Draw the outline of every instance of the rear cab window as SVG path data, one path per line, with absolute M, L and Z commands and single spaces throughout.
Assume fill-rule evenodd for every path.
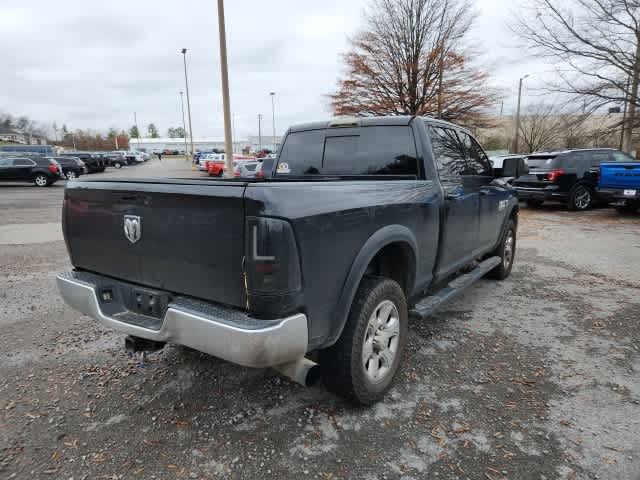
M 275 174 L 280 177 L 289 177 L 313 175 L 348 176 L 365 176 L 370 175 L 418 177 L 420 172 L 413 132 L 410 126 L 365 126 L 354 128 L 332 128 L 289 133 L 281 152 Z

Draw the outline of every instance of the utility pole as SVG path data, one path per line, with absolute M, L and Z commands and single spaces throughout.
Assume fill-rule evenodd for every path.
M 189 156 L 188 158 L 187 136 L 186 124 L 185 120 L 184 99 L 184 92 L 180 91 L 180 98 L 182 115 L 183 133 L 185 148 L 185 158 L 188 162 Z
M 514 151 L 511 153 L 517 154 L 519 150 L 519 137 L 520 123 L 521 101 L 523 80 L 529 77 L 528 73 L 527 75 L 519 79 L 519 86 L 517 107 L 515 132 Z
M 189 131 L 191 147 L 191 161 L 193 162 L 195 152 L 194 147 L 193 134 L 192 123 L 192 119 L 190 105 L 189 84 L 188 80 L 187 67 L 186 57 L 187 49 L 183 48 L 181 52 L 183 54 L 184 66 L 185 80 L 185 84 L 187 99 L 187 104 L 189 124 Z
M 225 172 L 227 177 L 233 177 L 233 151 L 232 136 L 231 113 L 229 89 L 227 53 L 225 20 L 224 7 L 224 0 L 218 0 L 217 4 L 218 8 L 219 41 L 220 45 L 220 55 L 221 71 L 224 119 L 225 139 L 225 150 L 226 168 Z
M 275 153 L 277 149 L 276 142 L 276 132 L 275 111 L 275 97 L 276 93 L 273 91 L 269 94 L 271 95 L 272 103 L 272 114 L 273 136 L 273 152 L 271 153 Z
M 258 114 L 258 127 L 259 139 L 259 151 L 262 151 L 262 135 L 261 128 L 262 114 Z

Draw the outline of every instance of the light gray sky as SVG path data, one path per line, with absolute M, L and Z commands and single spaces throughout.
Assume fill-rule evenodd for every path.
M 168 127 L 181 125 L 179 91 L 185 89 L 181 48 L 189 48 L 188 56 L 194 135 L 199 136 L 221 136 L 223 132 L 219 64 L 216 0 L 111 0 L 107 2 L 80 0 L 0 0 L 0 63 L 3 67 L 0 77 L 0 111 L 17 115 L 26 115 L 41 123 L 66 123 L 69 128 L 129 128 L 133 123 L 133 111 L 137 111 L 140 130 L 153 121 L 164 135 Z M 276 121 L 279 134 L 291 123 L 331 117 L 326 94 L 333 90 L 342 68 L 340 55 L 346 50 L 348 37 L 359 29 L 366 0 L 326 0 L 319 2 L 292 0 L 226 0 L 226 12 L 232 106 L 238 136 L 257 133 L 257 113 L 265 115 L 263 127 L 268 135 L 271 131 L 271 103 L 269 91 L 276 91 Z M 526 73 L 534 75 L 526 83 L 533 87 L 545 74 L 545 65 L 527 58 L 526 53 L 516 47 L 516 40 L 507 27 L 509 8 L 504 0 L 477 0 L 478 18 L 470 39 L 480 54 L 479 60 L 491 73 L 490 84 L 505 92 L 505 113 L 512 110 L 519 77 Z

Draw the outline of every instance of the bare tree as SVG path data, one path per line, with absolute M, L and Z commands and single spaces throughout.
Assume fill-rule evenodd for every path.
M 497 102 L 497 96 L 486 86 L 487 74 L 471 65 L 463 41 L 474 19 L 474 13 L 468 0 L 371 0 L 365 19 L 365 28 L 351 40 L 351 50 L 343 56 L 347 69 L 345 77 L 340 79 L 337 92 L 330 96 L 333 109 L 336 115 L 428 115 L 469 123 L 477 123 L 485 109 Z
M 550 149 L 555 147 L 560 143 L 561 137 L 561 121 L 553 105 L 539 104 L 535 104 L 528 107 L 525 112 L 521 117 L 519 131 L 519 135 L 528 153 Z
M 580 97 L 592 112 L 607 104 L 627 102 L 627 114 L 624 123 L 624 151 L 631 152 L 633 131 L 637 125 L 638 87 L 640 76 L 640 3 L 636 0 L 527 0 L 520 8 L 520 12 L 512 29 L 523 38 L 536 54 L 553 58 L 557 61 L 556 68 L 559 80 L 551 86 L 555 91 Z

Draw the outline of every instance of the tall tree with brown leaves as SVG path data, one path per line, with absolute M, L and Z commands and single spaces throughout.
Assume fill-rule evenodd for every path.
M 474 14 L 468 0 L 372 0 L 365 16 L 365 28 L 351 40 L 351 48 L 344 56 L 346 75 L 340 79 L 337 91 L 330 96 L 333 111 L 337 116 L 352 115 L 361 116 L 384 115 L 425 115 L 468 124 L 477 124 L 483 121 L 483 112 L 497 101 L 497 97 L 487 86 L 487 74 L 472 65 L 464 47 L 464 39 L 474 19 Z

